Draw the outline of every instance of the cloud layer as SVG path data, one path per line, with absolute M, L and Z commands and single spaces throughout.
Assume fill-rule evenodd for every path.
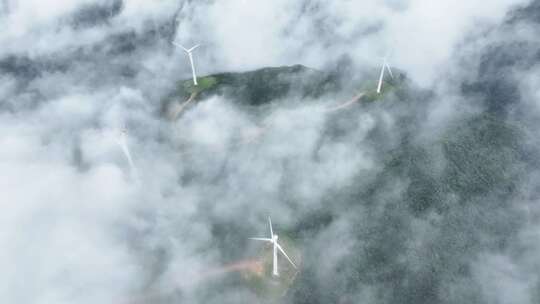
M 201 274 L 256 254 L 257 248 L 245 238 L 266 232 L 265 219 L 270 214 L 278 230 L 288 232 L 303 249 L 304 269 L 283 302 L 296 303 L 537 303 L 539 295 L 539 216 L 538 155 L 540 144 L 534 133 L 540 113 L 538 70 L 538 21 L 533 13 L 539 1 L 499 0 L 479 4 L 472 1 L 291 1 L 287 0 L 159 1 L 108 1 L 95 0 L 7 1 L 0 11 L 0 157 L 0 270 L 0 303 L 254 303 L 258 295 L 233 279 L 206 280 Z M 349 57 L 355 70 L 376 65 L 387 52 L 392 64 L 406 71 L 417 89 L 401 100 L 392 95 L 380 104 L 357 107 L 347 113 L 329 114 L 320 109 L 335 102 L 327 97 L 305 103 L 290 96 L 285 106 L 270 107 L 261 118 L 245 110 L 232 99 L 215 96 L 201 102 L 174 123 L 160 117 L 161 101 L 181 79 L 188 79 L 191 71 L 183 54 L 169 43 L 174 39 L 184 44 L 203 44 L 194 58 L 201 74 L 301 63 L 321 69 L 332 68 L 340 58 Z M 262 130 L 266 132 L 249 144 L 242 143 L 242 136 Z M 482 169 L 495 167 L 505 174 L 493 178 Z M 509 140 L 482 140 L 482 133 Z M 474 118 L 484 115 L 491 117 L 477 124 Z M 120 144 L 124 127 L 127 131 L 124 145 Z M 451 155 L 466 155 L 457 162 Z M 466 174 L 476 180 L 460 180 Z M 132 160 L 125 158 L 126 147 Z

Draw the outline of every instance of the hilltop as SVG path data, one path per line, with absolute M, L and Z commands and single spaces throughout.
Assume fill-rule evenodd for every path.
M 220 73 L 199 77 L 197 86 L 194 86 L 191 79 L 182 80 L 177 83 L 175 90 L 169 93 L 163 102 L 169 117 L 175 118 L 181 112 L 185 110 L 188 105 L 215 95 L 223 96 L 242 106 L 255 107 L 279 101 L 286 97 L 291 97 L 296 100 L 310 101 L 325 96 L 330 96 L 345 101 L 361 93 L 365 102 L 374 101 L 391 92 L 395 92 L 403 88 L 406 81 L 406 74 L 398 70 L 395 71 L 395 78 L 385 77 L 385 83 L 381 94 L 376 94 L 376 88 L 378 76 L 378 68 L 373 69 L 364 74 L 359 73 L 353 77 L 347 73 L 336 71 L 321 71 L 301 65 L 292 65 L 294 66 L 267 67 L 252 71 L 244 72 L 230 72 Z

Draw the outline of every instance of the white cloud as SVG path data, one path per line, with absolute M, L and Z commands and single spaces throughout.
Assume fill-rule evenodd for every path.
M 337 220 L 314 241 L 335 243 L 343 249 L 331 256 L 322 269 L 333 269 L 355 244 L 345 238 L 355 229 L 349 221 L 355 211 L 333 204 L 334 197 L 347 187 L 361 188 L 375 179 L 386 156 L 379 154 L 377 144 L 386 147 L 398 146 L 403 126 L 396 122 L 407 106 L 392 109 L 377 105 L 346 118 L 335 118 L 322 111 L 323 99 L 309 106 L 288 98 L 293 106 L 271 106 L 259 117 L 223 97 L 213 97 L 195 105 L 174 124 L 159 118 L 161 96 L 181 78 L 190 76 L 184 56 L 169 44 L 167 34 L 173 33 L 173 18 L 180 7 L 176 37 L 181 43 L 204 43 L 195 60 L 202 73 L 227 70 L 246 70 L 265 66 L 302 63 L 321 68 L 345 53 L 359 64 L 372 63 L 387 50 L 392 50 L 391 63 L 406 70 L 418 84 L 429 85 L 435 80 L 443 82 L 435 88 L 439 102 L 426 109 L 420 123 L 432 132 L 462 110 L 463 101 L 451 83 L 444 81 L 464 71 L 454 60 L 455 48 L 474 29 L 500 22 L 510 7 L 527 1 L 494 0 L 488 4 L 471 1 L 296 1 L 284 0 L 163 1 L 124 0 L 122 11 L 104 25 L 85 28 L 71 27 L 69 20 L 82 6 L 111 4 L 102 0 L 19 1 L 7 17 L 0 19 L 0 63 L 7 75 L 0 75 L 0 222 L 0 303 L 117 303 L 152 288 L 192 296 L 199 301 L 195 283 L 185 276 L 237 257 L 237 230 L 217 229 L 215 225 L 240 223 L 247 231 L 268 215 L 276 216 L 276 225 L 284 227 L 298 223 L 301 215 L 327 208 Z M 142 183 L 133 183 L 117 135 L 125 125 L 128 129 L 128 143 Z M 534 106 L 539 86 L 533 74 L 527 74 L 522 88 Z M 386 220 L 386 203 L 378 205 L 373 202 L 375 216 L 361 214 L 366 221 Z M 380 196 L 400 197 L 406 181 L 397 180 Z M 345 134 L 338 138 L 326 133 L 335 119 L 343 119 L 336 132 Z M 489 280 L 493 273 L 479 268 L 478 280 Z M 12 55 L 23 61 L 17 69 L 3 67 L 14 63 Z M 523 29 L 522 35 L 532 38 L 535 31 Z M 373 137 L 385 135 L 384 142 L 373 143 Z M 246 145 L 246 135 L 254 141 Z
M 302 63 L 315 67 L 321 67 L 335 59 L 336 55 L 346 53 L 359 61 L 374 64 L 387 52 L 391 51 L 393 64 L 404 69 L 421 84 L 429 85 L 449 61 L 455 46 L 461 42 L 467 32 L 472 29 L 500 22 L 510 8 L 528 1 L 502 0 L 490 1 L 489 6 L 482 2 L 466 1 L 431 1 L 427 0 L 393 1 L 283 1 L 256 1 L 229 0 L 204 3 L 194 7 L 190 5 L 185 8 L 180 20 L 178 39 L 182 41 L 202 42 L 207 44 L 209 58 L 204 58 L 214 66 L 206 71 L 222 70 L 245 70 L 263 66 Z

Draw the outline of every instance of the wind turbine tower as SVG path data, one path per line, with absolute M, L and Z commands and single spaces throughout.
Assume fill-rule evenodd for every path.
M 277 257 L 278 255 L 278 251 L 286 257 L 286 258 L 296 270 L 296 266 L 289 257 L 283 249 L 278 242 L 278 235 L 273 233 L 271 219 L 270 217 L 268 218 L 270 230 L 270 238 L 249 238 L 252 240 L 262 241 L 271 243 L 273 246 L 273 269 L 272 274 L 275 276 L 279 276 L 278 265 L 278 261 Z
M 196 45 L 189 49 L 186 48 L 179 44 L 175 42 L 172 42 L 174 45 L 179 47 L 183 49 L 187 54 L 189 58 L 191 66 L 192 72 L 193 82 L 196 87 L 198 85 L 197 80 L 197 78 L 194 63 L 192 52 L 200 46 L 199 44 Z

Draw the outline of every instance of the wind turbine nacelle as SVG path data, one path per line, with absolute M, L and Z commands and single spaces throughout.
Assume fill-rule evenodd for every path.
M 277 241 L 278 239 L 278 235 L 274 235 L 273 237 L 274 241 Z

